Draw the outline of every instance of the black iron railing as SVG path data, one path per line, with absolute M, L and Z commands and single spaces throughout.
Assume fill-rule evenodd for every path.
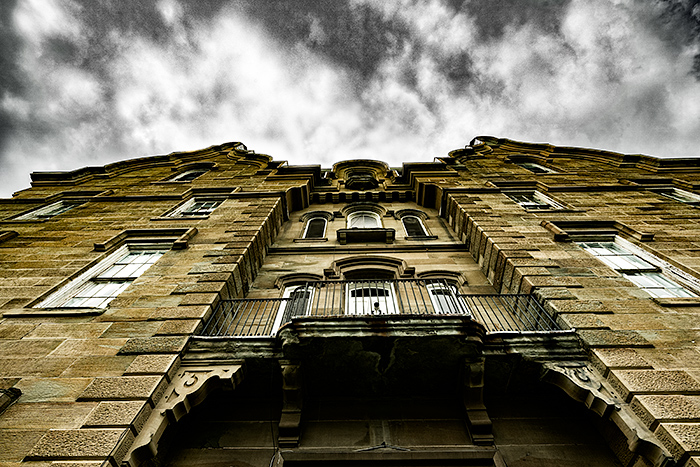
M 281 325 L 299 317 L 367 316 L 408 315 L 455 315 L 468 316 L 484 325 L 488 332 L 522 331 L 549 332 L 561 329 L 533 296 L 520 294 L 462 295 L 454 284 L 444 280 L 410 279 L 393 280 L 313 281 L 287 290 L 285 298 L 224 300 L 219 303 L 199 336 L 218 337 L 249 337 L 274 336 Z

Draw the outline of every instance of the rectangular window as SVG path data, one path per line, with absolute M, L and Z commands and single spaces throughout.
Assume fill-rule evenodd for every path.
M 683 203 L 695 206 L 700 206 L 700 195 L 680 189 L 675 188 L 654 190 L 652 190 L 664 196 Z
M 430 294 L 431 303 L 436 314 L 457 314 L 470 316 L 471 314 L 467 305 L 459 295 L 457 288 L 453 285 L 443 281 L 435 281 L 427 284 L 426 286 Z
M 506 195 L 525 209 L 543 210 L 558 209 L 563 209 L 563 206 L 557 203 L 550 198 L 538 191 L 532 191 L 534 192 L 516 193 L 506 193 Z
M 557 173 L 556 171 L 550 168 L 544 166 L 540 164 L 531 162 L 514 162 L 519 166 L 528 170 L 533 173 L 539 174 L 548 173 Z
M 395 301 L 395 295 L 392 283 L 384 281 L 359 281 L 347 283 L 346 306 L 346 314 L 356 315 L 371 314 L 398 314 Z
M 128 246 L 124 246 L 114 253 L 52 295 L 37 306 L 47 308 L 104 308 L 136 279 L 149 268 L 164 254 L 165 250 L 157 249 L 133 249 Z
M 190 199 L 168 214 L 168 217 L 179 217 L 202 216 L 209 216 L 223 201 L 218 200 Z
M 681 282 L 692 282 L 693 279 L 682 272 L 677 270 L 670 265 L 648 253 L 639 250 L 633 245 L 618 239 L 614 242 L 582 242 L 578 244 L 585 250 L 619 273 L 655 298 L 687 297 L 698 297 L 693 291 L 681 284 Z
M 58 202 L 39 208 L 38 208 L 14 218 L 13 220 L 43 220 L 48 219 L 63 213 L 83 203 L 60 201 Z

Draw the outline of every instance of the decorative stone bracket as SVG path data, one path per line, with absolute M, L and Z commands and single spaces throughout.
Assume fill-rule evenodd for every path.
M 491 445 L 495 442 L 492 430 L 492 424 L 483 401 L 484 377 L 484 358 L 479 361 L 466 361 L 464 368 L 464 404 L 467 420 L 472 438 L 475 444 L 480 445 Z
M 582 362 L 543 363 L 541 379 L 560 388 L 573 399 L 583 404 L 603 419 L 607 419 L 616 426 L 627 439 L 628 449 L 632 454 L 644 457 L 649 465 L 657 467 L 673 467 L 677 465 L 673 457 L 658 441 L 654 436 L 636 417 L 625 402 L 607 394 L 601 378 Z
M 227 364 L 228 365 L 194 367 L 196 366 L 181 367 L 177 374 L 134 442 L 122 463 L 122 467 L 136 467 L 146 460 L 152 458 L 157 454 L 159 441 L 168 426 L 176 423 L 196 406 L 203 402 L 211 392 L 220 388 L 233 389 L 242 381 L 245 367 L 241 364 Z
M 281 361 L 283 404 L 281 417 L 279 425 L 279 432 L 278 443 L 280 447 L 290 448 L 298 446 L 301 432 L 301 420 L 303 400 L 301 367 L 298 361 Z

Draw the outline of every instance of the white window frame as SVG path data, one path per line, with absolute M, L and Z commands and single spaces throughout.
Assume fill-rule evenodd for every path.
M 700 195 L 695 193 L 680 189 L 676 188 L 667 188 L 663 189 L 657 189 L 651 190 L 665 197 L 672 199 L 676 201 L 693 206 L 700 206 Z
M 388 281 L 380 280 L 375 281 L 370 280 L 366 281 L 349 282 L 346 284 L 345 297 L 345 315 L 377 315 L 398 314 L 396 302 L 396 295 L 393 283 Z M 387 292 L 380 298 L 378 294 L 372 297 L 372 290 L 378 290 L 380 289 Z M 362 294 L 358 297 L 356 291 L 363 290 Z M 365 290 L 369 291 L 365 296 Z
M 471 313 L 467 304 L 459 294 L 458 288 L 453 284 L 440 281 L 438 282 L 430 282 L 426 284 L 431 303 L 436 314 L 455 314 L 471 316 Z
M 347 217 L 347 228 L 369 229 L 370 228 L 382 228 L 381 217 L 376 212 L 365 210 L 351 212 Z M 376 221 L 376 225 L 374 227 L 358 226 L 353 226 L 353 224 L 357 218 L 362 216 L 363 218 L 367 217 L 372 218 Z
M 310 314 L 312 304 L 315 293 L 315 288 L 311 286 L 299 285 L 287 286 L 284 290 L 281 298 L 285 299 L 289 299 L 293 294 L 301 289 L 306 289 L 306 298 L 307 302 L 305 312 L 305 316 Z M 282 324 L 282 320 L 285 314 L 286 308 L 291 305 L 292 300 L 283 300 L 279 308 L 277 315 L 273 324 L 272 334 L 276 334 Z
M 321 238 L 325 238 L 327 226 L 328 226 L 328 221 L 325 217 L 317 216 L 318 217 L 313 217 L 309 219 L 306 223 L 302 238 L 306 239 L 309 238 L 314 239 Z M 319 237 L 307 237 L 309 227 L 312 221 L 316 221 L 317 220 L 322 220 L 324 223 L 324 225 L 322 233 Z
M 196 198 L 192 198 L 179 206 L 168 214 L 167 217 L 202 217 L 209 216 L 216 208 L 222 204 L 223 200 Z M 213 207 L 191 213 L 187 211 L 198 203 L 215 203 Z
M 519 192 L 509 192 L 505 193 L 509 198 L 525 209 L 538 210 L 557 210 L 564 209 L 564 207 L 536 189 L 535 191 Z M 518 197 L 525 197 L 531 199 L 518 199 Z
M 198 178 L 203 175 L 209 171 L 209 169 L 190 169 L 178 174 L 169 181 L 173 181 L 190 182 Z M 193 173 L 200 173 L 197 176 L 189 180 L 181 180 L 185 177 Z
M 127 245 L 121 247 L 98 263 L 35 306 L 37 308 L 92 308 L 103 309 L 151 266 L 169 249 L 169 245 Z M 87 306 L 67 305 L 71 300 L 96 284 L 120 284 L 115 287 L 115 292 L 109 296 L 105 296 L 98 306 Z M 155 259 L 149 258 L 148 263 L 133 263 L 143 265 L 127 276 L 120 276 L 115 279 L 114 275 L 116 270 L 111 273 L 111 277 L 105 274 L 110 272 L 111 268 L 127 257 L 131 252 L 146 252 L 154 254 Z M 123 269 L 128 267 L 126 262 L 125 265 Z
M 11 220 L 44 220 L 49 219 L 68 211 L 84 203 L 78 202 L 70 202 L 61 200 L 57 202 L 41 207 L 32 210 L 14 218 Z
M 578 242 L 579 246 L 605 264 L 619 273 L 654 298 L 696 298 L 700 289 L 700 282 L 696 279 L 679 269 L 623 239 L 616 237 L 614 241 Z
M 408 214 L 401 217 L 401 222 L 407 237 L 421 238 L 419 237 L 428 237 L 429 235 L 426 227 L 423 221 L 419 216 L 412 214 Z M 417 219 L 420 226 L 423 232 L 422 235 L 414 236 L 416 235 L 410 236 L 408 230 L 404 222 L 406 218 L 412 218 Z

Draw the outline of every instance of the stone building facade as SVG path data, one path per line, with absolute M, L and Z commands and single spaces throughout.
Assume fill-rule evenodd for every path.
M 342 162 L 327 170 L 317 166 L 291 166 L 232 142 L 199 151 L 144 158 L 73 171 L 32 173 L 32 186 L 0 204 L 0 467 L 182 465 L 223 466 L 419 465 L 564 466 L 700 466 L 700 163 L 695 159 L 666 159 L 479 137 L 463 148 L 427 163 L 406 163 L 397 169 L 371 159 Z

